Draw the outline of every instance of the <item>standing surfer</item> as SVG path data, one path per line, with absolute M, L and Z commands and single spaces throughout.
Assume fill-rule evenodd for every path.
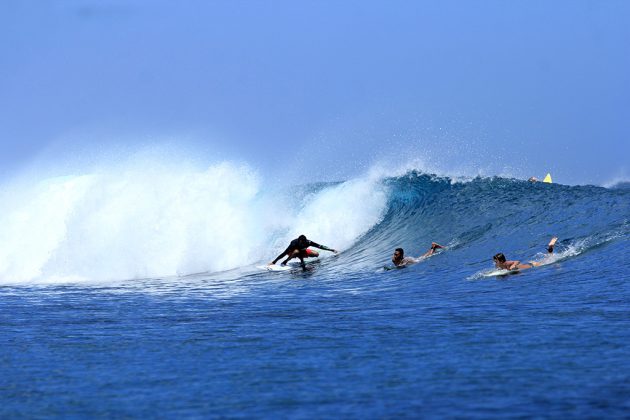
M 296 257 L 300 259 L 301 265 L 303 270 L 307 270 L 304 262 L 304 258 L 312 258 L 320 256 L 318 252 L 308 248 L 310 246 L 331 252 L 338 253 L 338 251 L 336 250 L 314 242 L 307 239 L 305 235 L 301 235 L 296 239 L 292 240 L 287 248 L 268 265 L 273 265 L 284 256 L 288 256 L 281 264 L 282 266 L 286 265 L 289 260 Z

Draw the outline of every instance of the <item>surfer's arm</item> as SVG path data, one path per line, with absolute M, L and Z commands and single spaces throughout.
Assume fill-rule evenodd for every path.
M 550 241 L 547 247 L 547 250 L 549 254 L 552 254 L 554 252 L 554 248 L 556 243 L 558 239 L 557 237 L 553 237 Z
M 269 265 L 273 265 L 277 263 L 276 262 L 286 255 L 289 255 L 290 253 L 290 247 L 288 247 L 288 248 L 275 258 Z
M 423 253 L 422 257 L 427 257 L 433 255 L 437 249 L 444 248 L 444 247 L 434 242 L 433 242 L 430 249 L 424 254 Z
M 310 246 L 324 250 L 336 253 L 339 252 L 334 249 L 328 247 L 324 245 L 321 245 L 312 241 L 311 240 L 309 246 Z
M 507 270 L 512 270 L 518 268 L 520 261 L 515 261 L 507 260 L 509 261 L 500 262 L 496 262 L 495 264 L 496 268 Z
M 506 269 L 510 270 L 513 270 L 519 267 L 520 261 L 506 261 L 506 263 L 505 263 L 508 268 Z
M 285 254 L 284 252 L 282 253 L 276 257 L 273 261 L 269 263 L 269 265 L 273 265 L 276 264 L 277 261 L 282 258 Z
M 397 267 L 405 267 L 409 265 L 415 264 L 415 263 L 419 262 L 421 257 L 417 258 L 411 257 L 405 257 L 397 264 L 395 263 L 393 259 L 392 260 Z

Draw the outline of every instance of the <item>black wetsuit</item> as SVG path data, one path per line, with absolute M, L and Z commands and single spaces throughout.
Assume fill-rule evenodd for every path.
M 334 251 L 334 250 L 323 245 L 314 242 L 307 239 L 303 240 L 298 238 L 291 241 L 288 247 L 277 257 L 273 260 L 272 264 L 274 264 L 280 259 L 284 256 L 290 256 L 295 250 L 299 250 L 298 257 L 300 259 L 302 268 L 305 268 L 305 264 L 303 260 L 304 257 L 307 257 L 306 250 L 309 247 L 313 247 L 329 251 Z M 285 261 L 283 264 L 287 263 Z

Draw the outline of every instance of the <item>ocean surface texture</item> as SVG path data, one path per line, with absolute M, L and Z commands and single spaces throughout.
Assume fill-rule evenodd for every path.
M 392 176 L 372 175 L 339 183 L 316 183 L 269 194 L 246 168 L 218 165 L 202 173 L 144 174 L 127 173 L 50 179 L 27 188 L 2 189 L 0 222 L 0 418 L 388 418 L 407 417 L 438 418 L 627 418 L 630 414 L 630 189 L 534 183 L 497 177 L 457 180 L 414 171 Z M 260 269 L 302 232 L 312 240 L 343 251 L 337 256 L 323 250 L 309 271 L 269 272 Z M 406 268 L 386 270 L 395 247 L 416 258 L 434 241 L 446 246 L 444 251 Z M 493 268 L 492 258 L 498 251 L 515 260 L 541 262 L 543 266 L 508 275 Z M 550 237 L 560 237 L 553 256 L 544 254 Z

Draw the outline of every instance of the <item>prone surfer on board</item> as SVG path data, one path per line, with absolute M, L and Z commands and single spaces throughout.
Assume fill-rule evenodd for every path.
M 286 265 L 289 260 L 296 257 L 300 259 L 301 265 L 303 270 L 307 270 L 304 262 L 304 258 L 319 257 L 319 252 L 307 248 L 313 247 L 328 251 L 334 252 L 335 254 L 339 251 L 316 243 L 307 239 L 305 235 L 301 235 L 296 239 L 292 240 L 287 248 L 268 265 L 273 265 L 284 256 L 288 256 L 281 264 L 282 266 Z
M 496 267 L 500 269 L 511 270 L 520 270 L 535 267 L 542 265 L 541 262 L 530 261 L 530 264 L 521 264 L 520 261 L 513 261 L 507 260 L 503 253 L 498 253 L 492 257 Z M 547 249 L 548 255 L 550 255 L 554 252 L 554 248 L 558 238 L 557 237 L 553 237 L 548 244 Z
M 398 267 L 409 265 L 419 262 L 421 259 L 425 258 L 434 254 L 436 250 L 444 247 L 432 241 L 431 247 L 426 253 L 421 256 L 417 258 L 411 257 L 404 257 L 404 250 L 401 248 L 397 248 L 394 252 L 392 259 L 393 264 Z

